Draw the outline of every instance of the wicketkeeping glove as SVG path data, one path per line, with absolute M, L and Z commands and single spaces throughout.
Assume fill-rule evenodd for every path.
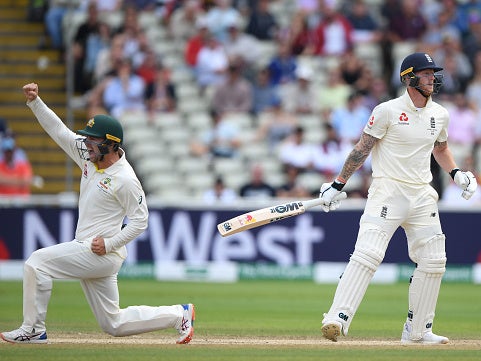
M 344 184 L 335 181 L 332 183 L 326 183 L 322 184 L 320 191 L 320 195 L 319 196 L 323 202 L 322 206 L 324 211 L 327 212 L 337 209 L 340 205 L 340 201 L 347 198 L 347 193 L 341 191 Z
M 463 190 L 462 195 L 466 200 L 470 199 L 472 195 L 473 195 L 477 188 L 477 181 L 475 177 L 472 172 L 468 171 L 464 172 L 456 168 L 451 171 L 450 174 L 456 184 Z

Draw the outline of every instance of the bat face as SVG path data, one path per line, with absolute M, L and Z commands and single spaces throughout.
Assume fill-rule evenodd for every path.
M 284 204 L 257 210 L 240 215 L 222 223 L 218 224 L 218 229 L 221 235 L 225 236 L 237 233 L 244 230 L 261 226 L 265 224 L 274 222 L 289 217 L 300 214 L 305 212 L 305 208 L 301 201 L 295 201 Z

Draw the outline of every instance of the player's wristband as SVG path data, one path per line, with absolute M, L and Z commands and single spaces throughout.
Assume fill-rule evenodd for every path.
M 342 190 L 345 185 L 346 184 L 339 182 L 337 179 L 331 184 L 332 188 L 333 188 L 339 191 L 343 191 Z
M 461 170 L 459 168 L 455 168 L 450 172 L 449 173 L 450 175 L 453 180 L 454 180 L 455 174 L 459 171 Z

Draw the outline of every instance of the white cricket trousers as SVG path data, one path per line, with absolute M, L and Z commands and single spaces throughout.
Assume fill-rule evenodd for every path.
M 117 281 L 117 274 L 124 260 L 119 255 L 112 253 L 101 256 L 94 254 L 90 248 L 90 242 L 81 242 L 74 240 L 34 251 L 26 262 L 24 268 L 23 293 L 23 321 L 22 328 L 27 331 L 34 329 L 37 333 L 46 330 L 45 320 L 52 289 L 53 279 L 79 279 L 88 302 L 100 326 L 104 331 L 113 336 L 125 336 L 173 327 L 179 329 L 184 311 L 181 305 L 163 306 L 131 306 L 124 309 L 119 309 L 119 297 Z

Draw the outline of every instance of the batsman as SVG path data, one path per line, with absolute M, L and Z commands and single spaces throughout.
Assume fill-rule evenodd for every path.
M 24 344 L 48 342 L 46 321 L 47 309 L 53 286 L 53 280 L 64 279 L 78 279 L 88 302 L 102 330 L 113 336 L 128 336 L 168 328 L 176 329 L 179 335 L 176 343 L 181 344 L 189 343 L 193 337 L 195 313 L 192 303 L 166 306 L 132 306 L 120 309 L 117 275 L 127 255 L 126 245 L 142 233 L 148 226 L 148 210 L 143 189 L 121 146 L 123 139 L 123 130 L 119 121 L 109 115 L 99 114 L 87 121 L 84 129 L 74 132 L 67 128 L 61 120 L 39 97 L 37 84 L 31 83 L 22 87 L 28 106 L 51 138 L 69 155 L 82 171 L 78 204 L 79 216 L 74 240 L 39 249 L 32 253 L 25 263 L 23 279 L 23 321 L 20 327 L 11 331 L 1 333 L 0 337 L 7 342 Z M 123 227 L 125 216 L 130 221 Z
M 430 162 L 432 154 L 441 168 L 451 176 L 460 189 L 460 196 L 468 200 L 477 189 L 477 181 L 473 173 L 458 168 L 448 145 L 448 132 L 449 114 L 445 108 L 431 99 L 437 93 L 442 85 L 442 68 L 437 66 L 429 54 L 417 52 L 404 57 L 400 70 L 400 78 L 407 90 L 399 97 L 380 104 L 374 108 L 359 140 L 346 159 L 341 171 L 333 182 L 322 184 L 320 196 L 326 206 L 339 194 L 350 177 L 364 162 L 372 152 L 372 179 L 365 208 L 360 220 L 360 225 L 354 250 L 338 284 L 331 307 L 324 315 L 321 331 L 325 338 L 336 342 L 340 335 L 346 335 L 362 299 L 373 276 L 383 259 L 390 240 L 396 230 L 401 226 L 406 234 L 409 257 L 416 265 L 409 287 L 409 306 L 401 337 L 401 344 L 445 344 L 449 342 L 448 338 L 432 332 L 438 295 L 446 264 L 445 239 L 440 222 L 438 207 L 438 194 L 430 184 L 432 177 Z

